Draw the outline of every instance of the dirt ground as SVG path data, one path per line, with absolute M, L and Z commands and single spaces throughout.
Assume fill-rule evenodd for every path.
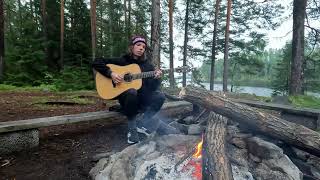
M 89 179 L 88 173 L 95 164 L 92 159 L 93 156 L 99 153 L 120 151 L 128 146 L 126 142 L 126 124 L 116 125 L 112 126 L 101 123 L 79 123 L 81 124 L 66 125 L 44 128 L 40 129 L 40 145 L 35 149 L 29 151 L 10 154 L 0 157 L 0 180 L 33 180 L 37 179 L 46 180 L 61 180 L 59 179 L 82 180 Z M 89 112 L 106 110 L 112 105 L 116 102 L 102 100 L 93 92 L 63 93 L 37 92 L 0 92 L 0 122 L 35 118 Z
M 63 115 L 80 113 L 87 112 L 91 112 L 105 110 L 111 105 L 115 103 L 115 101 L 107 101 L 102 99 L 94 92 L 84 91 L 86 92 L 64 93 L 38 92 L 0 92 L 0 122 L 16 120 L 20 120 L 43 117 Z

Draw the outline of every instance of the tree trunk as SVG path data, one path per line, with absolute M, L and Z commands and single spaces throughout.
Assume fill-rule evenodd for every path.
M 186 100 L 199 105 L 203 107 L 208 109 L 245 125 L 252 130 L 260 132 L 271 137 L 279 139 L 308 152 L 317 156 L 320 157 L 320 133 L 314 131 L 303 126 L 287 121 L 265 112 L 261 112 L 260 110 L 241 104 L 233 102 L 219 95 L 215 92 L 211 92 L 204 89 L 189 87 L 187 87 L 180 91 L 180 96 Z
M 292 48 L 291 73 L 291 75 L 289 87 L 289 95 L 303 94 L 302 88 L 303 80 L 303 71 L 302 66 L 304 59 L 304 25 L 306 13 L 306 8 L 307 0 L 294 0 L 293 5 L 293 27 Z
M 99 37 L 100 41 L 99 42 L 100 47 L 99 45 L 99 52 L 98 56 L 103 57 L 104 57 L 105 53 L 104 55 L 105 52 L 103 47 L 104 43 L 104 31 L 103 27 L 104 23 L 104 8 L 100 6 L 100 11 L 99 9 L 100 15 L 100 28 L 97 28 L 100 30 Z M 98 17 L 97 18 L 98 20 Z
M 174 68 L 173 55 L 173 0 L 169 0 L 169 5 L 168 3 L 169 9 L 169 44 L 170 60 L 170 69 L 172 69 Z M 173 88 L 175 84 L 174 77 L 174 72 L 172 71 L 170 71 L 169 76 L 170 87 Z
M 109 25 L 108 30 L 109 30 L 108 34 L 109 38 L 108 39 L 110 46 L 109 45 L 110 50 L 109 52 L 109 56 L 114 56 L 114 39 L 115 33 L 114 29 L 115 24 L 113 18 L 114 18 L 113 16 L 114 8 L 113 1 L 109 1 L 108 6 L 108 11 L 109 15 L 108 24 Z M 131 9 L 130 1 L 128 2 L 129 4 L 129 22 L 130 20 L 130 7 Z
M 230 25 L 231 7 L 231 0 L 228 0 L 227 13 L 227 18 L 226 25 L 225 36 L 224 53 L 224 63 L 223 80 L 223 91 L 225 92 L 229 91 L 227 90 L 228 74 L 228 70 L 229 66 L 228 59 L 229 39 L 229 31 Z
M 129 39 L 130 41 L 131 33 L 131 0 L 128 0 L 128 33 Z
M 208 120 L 208 124 L 204 138 L 203 149 L 202 148 L 203 155 L 202 160 L 203 162 L 202 167 L 202 175 L 203 179 L 210 180 L 233 180 L 232 172 L 231 170 L 231 166 L 227 157 L 226 152 L 225 144 L 226 140 L 225 140 L 227 128 L 227 118 L 225 118 L 212 112 L 210 112 Z
M 34 17 L 34 12 L 33 5 L 33 1 L 31 0 L 29 2 L 31 17 L 32 15 L 32 20 Z
M 186 66 L 187 64 L 187 52 L 188 36 L 189 19 L 189 6 L 190 0 L 186 0 L 186 7 L 185 22 L 184 43 L 183 60 L 183 66 Z M 183 72 L 183 77 L 182 86 L 185 87 L 186 85 L 186 72 Z
M 61 0 L 60 3 L 61 3 L 60 6 L 60 60 L 58 64 L 59 66 L 59 70 L 62 70 L 63 69 L 64 59 L 64 0 Z
M 151 31 L 151 47 L 152 53 L 151 51 L 152 56 L 151 59 L 154 65 L 158 68 L 160 68 L 160 0 L 152 0 L 152 10 Z
M 130 40 L 130 34 L 128 32 L 128 24 L 127 9 L 127 0 L 124 0 L 124 9 L 125 21 L 124 22 L 126 30 L 128 40 Z
M 20 33 L 20 37 L 21 39 L 23 35 L 22 34 L 23 30 L 22 25 L 23 20 L 22 15 L 22 6 L 21 8 L 22 4 L 21 6 L 21 0 L 18 0 L 18 7 L 19 21 L 19 26 L 21 27 L 17 28 L 20 30 L 19 35 Z
M 95 58 L 96 46 L 96 0 L 90 0 L 90 4 L 91 8 L 90 7 L 91 21 L 91 35 L 92 51 L 92 60 L 96 59 Z
M 46 63 L 48 67 L 52 67 L 53 65 L 52 61 L 51 63 L 51 58 L 49 50 L 47 43 L 48 43 L 48 26 L 47 21 L 46 4 L 46 0 L 41 0 L 41 8 L 42 24 L 43 34 L 45 43 L 44 47 L 45 49 L 46 59 Z
M 4 48 L 4 0 L 0 0 L 0 83 L 2 83 L 4 74 L 4 57 L 5 53 Z
M 220 9 L 220 4 L 221 0 L 216 0 L 215 8 L 215 12 L 214 27 L 213 35 L 212 46 L 212 60 L 211 67 L 210 84 L 210 90 L 214 90 L 214 86 L 215 70 L 215 64 L 216 56 L 215 58 L 216 52 L 216 44 L 217 34 L 218 18 L 219 13 Z

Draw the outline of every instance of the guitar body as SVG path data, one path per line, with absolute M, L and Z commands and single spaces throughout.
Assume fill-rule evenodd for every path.
M 123 82 L 118 84 L 114 84 L 112 80 L 113 79 L 108 78 L 104 76 L 98 72 L 96 72 L 95 78 L 97 91 L 100 97 L 104 99 L 112 99 L 116 97 L 127 90 L 132 88 L 137 90 L 141 88 L 142 84 L 142 79 L 137 79 L 133 80 L 130 82 Z M 134 74 L 142 73 L 140 67 L 136 64 L 132 64 L 125 66 L 120 66 L 112 64 L 107 64 L 107 65 L 111 70 L 111 71 L 116 73 L 120 75 L 124 75 L 129 73 Z

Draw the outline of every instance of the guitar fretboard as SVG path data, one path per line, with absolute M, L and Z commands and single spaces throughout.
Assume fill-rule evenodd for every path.
M 154 77 L 155 75 L 155 71 L 147 71 L 149 72 L 144 72 L 136 74 L 132 74 L 132 78 L 133 80 L 138 79 L 147 78 Z M 162 70 L 162 73 L 174 72 L 176 69 L 175 67 L 174 69 L 170 69 Z

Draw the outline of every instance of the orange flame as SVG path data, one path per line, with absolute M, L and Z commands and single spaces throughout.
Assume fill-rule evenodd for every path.
M 193 155 L 194 158 L 201 158 L 202 156 L 202 150 L 203 140 L 203 136 L 202 139 L 197 145 L 196 151 Z

